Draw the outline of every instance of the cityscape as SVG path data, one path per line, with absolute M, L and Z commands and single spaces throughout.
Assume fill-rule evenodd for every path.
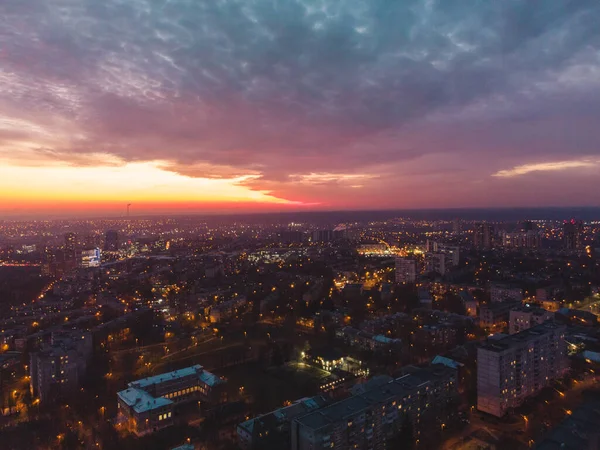
M 600 450 L 600 0 L 0 0 L 0 450 Z
M 230 216 L 39 221 L 5 221 L 0 224 L 2 441 L 4 448 L 203 449 L 411 449 L 592 448 L 598 440 L 600 355 L 600 220 L 562 219 L 482 220 L 423 218 L 414 219 L 391 212 L 297 213 L 292 223 L 287 215 Z M 547 215 L 572 212 L 556 209 Z

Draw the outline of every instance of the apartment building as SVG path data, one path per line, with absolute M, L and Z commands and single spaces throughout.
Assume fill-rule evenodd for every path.
M 292 450 L 312 450 L 330 448 L 345 450 L 356 449 L 368 449 L 377 450 L 386 448 L 388 439 L 398 432 L 406 419 L 413 423 L 416 439 L 424 440 L 428 428 L 440 429 L 455 407 L 451 406 L 457 394 L 456 371 L 443 365 L 432 365 L 422 369 L 416 368 L 410 373 L 389 381 L 303 416 L 296 418 L 292 424 Z
M 490 339 L 477 350 L 477 377 L 478 409 L 501 418 L 511 409 L 518 407 L 529 397 L 536 394 L 554 380 L 564 375 L 568 368 L 565 334 L 565 327 L 554 322 L 546 322 L 521 332 L 498 339 Z
M 529 305 L 522 305 L 510 310 L 509 316 L 509 334 L 515 334 L 536 325 L 538 325 L 554 318 L 554 313 L 538 307 L 533 307 Z

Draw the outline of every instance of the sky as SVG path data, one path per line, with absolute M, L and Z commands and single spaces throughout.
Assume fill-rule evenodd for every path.
M 160 213 L 482 207 L 600 206 L 600 3 L 596 0 L 64 0 L 7 0 L 0 2 L 0 216 L 41 215 L 124 215 L 128 203 L 136 214 Z

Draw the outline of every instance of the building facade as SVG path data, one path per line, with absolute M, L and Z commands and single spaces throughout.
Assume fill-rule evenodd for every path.
M 545 322 L 554 318 L 554 313 L 538 307 L 532 307 L 527 305 L 523 305 L 511 310 L 509 314 L 509 334 L 515 334 Z
M 30 355 L 30 389 L 33 395 L 38 397 L 41 403 L 67 397 L 78 390 L 81 380 L 85 373 L 93 351 L 92 338 L 90 332 L 74 333 L 65 334 L 53 333 L 50 345 L 43 345 L 40 350 Z
M 417 264 L 415 259 L 409 258 L 399 258 L 401 257 L 395 259 L 395 279 L 396 283 L 415 283 L 417 276 Z

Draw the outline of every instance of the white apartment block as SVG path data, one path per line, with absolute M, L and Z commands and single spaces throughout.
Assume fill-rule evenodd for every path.
M 477 376 L 478 410 L 500 417 L 504 415 L 510 410 L 519 406 L 529 397 L 536 394 L 554 380 L 564 375 L 568 368 L 565 337 L 565 327 L 554 322 L 546 322 L 521 332 L 495 340 L 490 339 L 478 349 L 477 362 Z

